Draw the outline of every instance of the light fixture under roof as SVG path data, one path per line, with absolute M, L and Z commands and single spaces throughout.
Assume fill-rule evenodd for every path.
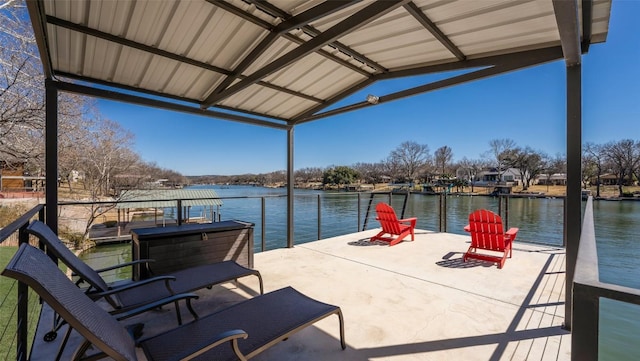
M 366 101 L 371 104 L 378 104 L 379 100 L 379 97 L 371 94 L 368 94 L 366 98 Z

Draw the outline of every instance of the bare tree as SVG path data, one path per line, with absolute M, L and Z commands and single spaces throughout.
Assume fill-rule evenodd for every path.
M 0 74 L 0 157 L 25 161 L 31 170 L 40 173 L 43 168 L 44 147 L 45 99 L 44 78 L 35 40 L 29 21 L 24 21 L 28 16 L 24 1 L 5 0 L 0 2 Z M 68 177 L 67 167 L 70 166 L 65 157 L 71 150 L 75 143 L 74 138 L 85 132 L 81 123 L 83 117 L 90 110 L 86 98 L 61 92 L 58 97 L 58 110 L 60 158 L 62 162 L 62 176 Z
M 463 157 L 458 163 L 458 170 L 456 173 L 456 177 L 462 177 L 468 181 L 471 187 L 471 192 L 474 192 L 474 182 L 475 184 L 477 174 L 485 167 L 485 162 L 480 159 L 468 159 L 467 157 Z
M 383 176 L 385 175 L 384 166 L 381 162 L 376 163 L 356 163 L 352 168 L 360 175 L 360 179 L 365 183 L 372 184 L 374 185 L 383 181 Z
M 44 82 L 36 44 L 31 28 L 26 20 L 26 7 L 22 1 L 5 1 L 0 4 L 0 56 L 0 156 L 18 159 L 27 159 L 33 157 L 38 150 L 33 147 L 34 139 L 38 138 L 37 130 L 43 129 L 44 121 Z
M 296 181 L 304 183 L 315 182 L 321 182 L 323 177 L 323 169 L 316 167 L 306 167 L 295 171 L 295 176 Z
M 618 181 L 619 196 L 623 196 L 623 185 L 628 184 L 632 182 L 632 176 L 640 163 L 640 147 L 636 141 L 629 139 L 625 139 L 623 140 L 610 142 L 604 145 L 606 156 L 611 163 L 613 172 L 617 175 Z
M 118 201 L 119 194 L 115 194 L 113 184 L 118 175 L 125 174 L 135 165 L 140 163 L 140 157 L 131 150 L 133 146 L 133 135 L 124 129 L 116 122 L 104 119 L 96 119 L 88 129 L 90 142 L 79 144 L 81 159 L 79 166 L 84 172 L 84 184 L 91 201 L 111 200 Z M 89 208 L 89 216 L 87 220 L 85 231 L 85 237 L 95 219 L 104 214 L 115 207 L 115 203 L 110 206 L 91 204 Z
M 453 159 L 453 153 L 450 147 L 445 145 L 437 149 L 434 153 L 434 158 L 435 164 L 437 168 L 443 176 L 448 173 L 446 168 Z
M 426 145 L 422 145 L 412 141 L 403 142 L 403 143 L 390 153 L 390 157 L 396 165 L 397 164 L 402 175 L 406 181 L 413 182 L 416 178 L 421 167 L 425 165 L 430 160 L 429 147 Z
M 549 157 L 541 151 L 536 151 L 529 147 L 524 148 L 514 148 L 503 152 L 501 156 L 505 165 L 515 168 L 519 170 L 522 181 L 522 190 L 526 190 L 529 188 L 531 181 L 541 173 L 545 168 L 545 164 L 544 159 Z
M 635 154 L 637 155 L 635 165 L 633 169 L 631 171 L 633 175 L 635 178 L 635 180 L 640 182 L 640 160 L 638 159 L 640 156 L 640 141 L 636 141 L 635 146 Z
M 603 145 L 587 142 L 583 148 L 582 165 L 583 179 L 585 183 L 590 179 L 596 178 L 596 197 L 600 197 L 601 177 L 604 171 L 607 159 L 605 149 Z
M 494 139 L 489 142 L 490 149 L 485 153 L 485 157 L 493 164 L 494 164 L 498 172 L 498 181 L 502 180 L 502 172 L 505 166 L 505 157 L 508 152 L 516 147 L 516 143 L 510 139 Z
M 396 182 L 394 181 L 398 180 L 398 176 L 400 172 L 400 166 L 399 161 L 395 159 L 391 156 L 389 156 L 386 160 L 382 162 L 383 166 L 383 171 L 385 176 L 388 177 L 391 182 Z
M 549 186 L 551 182 L 551 178 L 554 174 L 561 173 L 566 173 L 566 159 L 563 155 L 558 153 L 553 157 L 548 156 L 544 156 L 543 160 L 544 164 L 544 170 L 546 173 L 546 177 L 547 191 L 549 190 Z

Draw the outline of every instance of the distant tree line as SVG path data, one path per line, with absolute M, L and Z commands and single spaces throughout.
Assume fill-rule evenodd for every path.
M 537 178 L 546 179 L 546 184 L 550 184 L 552 175 L 566 173 L 566 160 L 563 154 L 551 155 L 528 146 L 520 146 L 510 139 L 493 139 L 488 142 L 488 148 L 476 158 L 472 159 L 465 157 L 455 162 L 453 150 L 448 146 L 443 146 L 430 153 L 428 145 L 409 141 L 404 142 L 390 152 L 386 159 L 373 163 L 358 163 L 351 165 L 330 166 L 325 168 L 315 167 L 307 167 L 296 170 L 294 174 L 296 185 L 302 186 L 313 183 L 325 186 L 340 186 L 358 183 L 374 184 L 387 183 L 431 183 L 444 181 L 457 187 L 469 185 L 473 188 L 473 182 L 481 171 L 490 169 L 498 173 L 498 178 L 507 169 L 511 168 L 520 172 L 523 190 L 527 190 Z M 602 183 L 600 179 L 603 175 L 614 175 L 621 197 L 623 193 L 623 186 L 630 186 L 636 184 L 640 178 L 640 141 L 625 139 L 601 144 L 587 143 L 583 146 L 582 169 L 583 187 L 596 186 L 598 197 Z M 188 177 L 192 183 L 243 184 L 286 184 L 286 171 L 282 170 L 264 174 L 251 174 L 227 176 L 206 176 Z
M 596 186 L 596 196 L 600 197 L 600 188 L 603 183 L 602 179 L 604 175 L 615 176 L 615 183 L 618 187 L 619 196 L 625 196 L 623 186 L 630 186 L 636 184 L 640 178 L 640 141 L 629 139 L 623 139 L 602 144 L 586 143 L 583 148 L 582 163 L 582 174 L 583 184 L 585 187 L 592 184 Z

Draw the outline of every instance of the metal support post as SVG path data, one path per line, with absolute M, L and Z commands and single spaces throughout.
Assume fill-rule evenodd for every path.
M 294 245 L 294 154 L 293 156 L 294 148 L 294 130 L 292 125 L 287 130 L 287 248 L 292 248 Z
M 573 291 L 573 283 L 581 232 L 581 213 L 582 209 L 581 194 L 581 155 L 582 133 L 581 100 L 581 64 L 567 66 L 567 182 L 566 199 L 564 213 L 566 255 L 565 326 L 567 330 L 572 330 L 572 311 Z
M 46 104 L 45 119 L 45 170 L 46 174 L 45 195 L 46 208 L 45 213 L 46 214 L 45 221 L 54 233 L 58 234 L 58 136 L 58 91 L 54 84 L 51 80 L 45 80 L 45 87 Z

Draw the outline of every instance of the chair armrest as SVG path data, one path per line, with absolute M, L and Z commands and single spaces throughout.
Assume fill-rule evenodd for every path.
M 155 260 L 151 259 L 139 259 L 141 260 L 137 260 L 129 262 L 119 264 L 99 269 L 95 269 L 95 271 L 99 273 L 113 270 L 129 266 L 131 266 L 139 264 L 146 264 L 151 262 L 155 262 Z
M 405 223 L 410 223 L 412 227 L 415 227 L 415 225 L 417 221 L 417 217 L 412 217 L 410 218 L 402 219 L 398 220 L 398 222 Z
M 515 227 L 511 227 L 506 233 L 505 231 L 505 238 L 506 238 L 511 241 L 515 239 L 518 231 L 519 231 L 519 228 Z
M 471 227 L 469 224 L 465 226 L 464 229 L 465 232 L 471 232 Z
M 114 316 L 119 321 L 129 318 L 165 305 L 179 301 L 184 300 L 188 303 L 193 299 L 197 299 L 200 297 L 193 293 L 185 293 L 183 294 L 178 294 L 165 298 L 159 300 L 145 305 L 134 308 L 128 309 L 118 309 L 110 311 L 109 313 Z
M 172 281 L 176 279 L 174 276 L 159 276 L 139 281 L 128 283 L 105 291 L 99 292 L 94 292 L 87 295 L 94 300 L 100 298 L 109 296 L 127 290 L 147 285 L 151 283 L 157 282 L 164 281 L 169 292 L 172 294 L 174 294 L 169 285 L 169 281 Z
M 217 335 L 213 336 L 208 340 L 199 345 L 197 350 L 188 350 L 186 354 L 175 358 L 182 360 L 189 360 L 195 358 L 212 349 L 226 342 L 230 341 L 234 352 L 238 360 L 245 361 L 248 359 L 240 352 L 237 341 L 239 338 L 245 339 L 249 336 L 244 330 L 238 329 L 223 332 Z

